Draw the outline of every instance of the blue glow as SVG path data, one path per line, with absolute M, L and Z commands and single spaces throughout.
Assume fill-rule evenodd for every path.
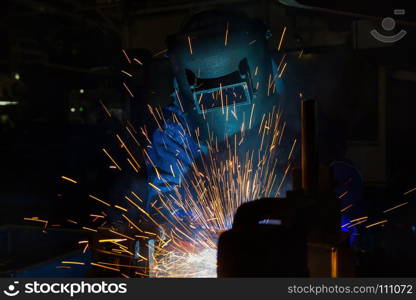
M 347 229 L 347 225 L 349 222 L 346 223 L 341 225 L 341 231 L 344 232 L 349 232 L 350 231 L 348 227 Z

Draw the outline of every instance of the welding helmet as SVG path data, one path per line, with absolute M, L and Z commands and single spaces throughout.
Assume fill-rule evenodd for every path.
M 276 79 L 272 64 L 272 58 L 267 48 L 267 40 L 270 36 L 268 29 L 261 21 L 250 18 L 241 13 L 218 10 L 211 10 L 194 15 L 190 20 L 186 22 L 179 33 L 168 37 L 166 41 L 168 48 L 167 54 L 173 68 L 175 93 L 174 92 L 175 104 L 186 114 L 188 122 L 201 130 L 201 135 L 207 134 L 207 130 L 221 140 L 239 131 L 254 128 L 260 123 L 263 114 L 271 111 L 277 100 L 276 93 Z

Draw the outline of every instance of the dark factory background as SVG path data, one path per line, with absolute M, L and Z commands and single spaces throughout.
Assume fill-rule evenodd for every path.
M 121 134 L 126 124 L 136 129 L 146 125 L 150 133 L 154 128 L 146 106 L 164 106 L 170 103 L 169 96 L 173 89 L 172 76 L 165 53 L 165 37 L 178 31 L 182 23 L 194 13 L 215 7 L 238 8 L 269 25 L 273 35 L 269 42 L 270 50 L 278 62 L 285 53 L 289 58 L 284 78 L 286 99 L 315 98 L 319 103 L 320 137 L 319 147 L 322 163 L 327 163 L 342 156 L 348 158 L 362 174 L 365 186 L 364 196 L 367 215 L 375 219 L 387 208 L 408 201 L 406 206 L 391 212 L 388 223 L 371 231 L 374 259 L 361 276 L 415 276 L 416 227 L 414 198 L 416 193 L 405 193 L 416 187 L 414 171 L 416 147 L 414 136 L 416 78 L 414 32 L 415 21 L 410 14 L 403 17 L 403 23 L 399 23 L 409 34 L 396 44 L 383 44 L 373 39 L 367 32 L 373 28 L 380 28 L 381 17 L 392 14 L 392 6 L 381 4 L 378 11 L 364 1 L 344 15 L 339 6 L 329 10 L 308 10 L 285 5 L 276 0 L 206 0 L 202 1 L 172 0 L 118 0 L 58 1 L 16 0 L 1 2 L 0 7 L 0 217 L 0 275 L 5 276 L 44 275 L 47 262 L 64 255 L 77 255 L 79 249 L 76 243 L 85 233 L 67 219 L 82 223 L 94 211 L 96 204 L 88 198 L 88 194 L 117 195 L 121 190 L 134 186 L 146 193 L 146 173 L 143 167 L 138 175 L 132 172 L 121 176 L 108 166 L 108 159 L 102 149 L 116 152 L 115 134 Z M 43 224 L 23 220 L 35 216 L 48 221 L 47 234 L 42 232 Z M 282 49 L 277 49 L 282 32 L 286 25 L 287 29 Z M 122 50 L 139 60 L 129 64 Z M 76 178 L 78 185 L 62 180 L 61 176 Z M 145 145 L 145 139 L 137 134 L 138 143 Z M 52 276 L 60 276 L 62 270 L 54 269 Z M 130 88 L 133 99 L 123 85 L 124 81 Z M 104 105 L 114 118 L 108 118 Z M 126 76 L 121 70 L 129 72 L 133 77 Z M 140 150 L 135 147 L 136 155 L 140 158 Z

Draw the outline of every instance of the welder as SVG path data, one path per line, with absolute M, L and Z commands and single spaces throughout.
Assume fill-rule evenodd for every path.
M 244 131 L 246 142 L 239 148 L 240 152 L 258 147 L 257 133 L 263 115 L 272 111 L 273 107 L 278 105 L 283 87 L 280 79 L 277 75 L 277 66 L 268 50 L 267 41 L 272 34 L 262 22 L 240 13 L 218 10 L 213 10 L 196 14 L 184 25 L 179 33 L 167 38 L 168 55 L 174 74 L 173 104 L 165 107 L 165 123 L 163 128 L 154 131 L 152 143 L 148 148 L 149 159 L 147 164 L 150 182 L 158 189 L 151 187 L 149 191 L 148 210 L 157 201 L 158 193 L 181 193 L 180 184 L 195 159 L 207 153 L 206 141 L 210 139 L 220 144 L 235 134 L 240 134 Z M 286 134 L 290 136 L 290 124 L 286 125 Z M 183 212 L 179 207 L 176 212 L 179 217 Z

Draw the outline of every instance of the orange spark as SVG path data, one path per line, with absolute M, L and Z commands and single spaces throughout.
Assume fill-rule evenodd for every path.
M 61 261 L 62 264 L 70 264 L 81 265 L 85 265 L 85 264 L 84 262 L 70 261 Z
M 131 61 L 126 52 L 123 48 L 122 51 L 125 57 L 129 64 L 131 64 Z
M 278 50 L 279 52 L 283 41 L 283 37 L 284 38 L 287 27 L 285 26 L 282 33 L 278 47 Z
M 92 195 L 89 195 L 89 197 L 102 203 L 109 207 L 112 206 L 110 204 Z
M 134 98 L 134 95 L 133 94 L 126 84 L 126 83 L 123 82 L 123 85 L 131 97 Z
M 388 222 L 388 220 L 381 220 L 383 221 L 376 222 L 366 226 L 366 228 L 368 228 L 379 225 L 384 224 Z
M 190 36 L 187 36 L 189 50 L 191 55 L 193 54 L 191 42 Z
M 66 180 L 75 184 L 77 183 L 77 181 L 68 177 L 64 176 L 61 176 L 62 179 Z

